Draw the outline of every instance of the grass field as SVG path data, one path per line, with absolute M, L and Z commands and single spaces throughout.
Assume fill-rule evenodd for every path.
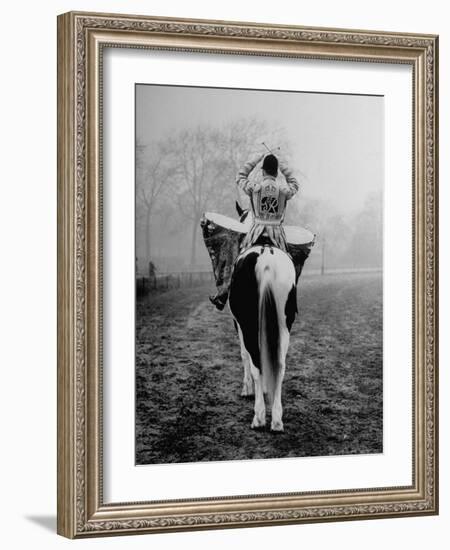
M 138 301 L 136 323 L 136 464 L 199 461 L 378 453 L 382 452 L 383 403 L 382 398 L 382 284 L 381 273 L 305 277 L 300 279 L 298 296 L 299 314 L 293 326 L 283 387 L 284 432 L 279 434 L 250 430 L 253 413 L 253 399 L 240 397 L 243 372 L 238 341 L 229 311 L 217 312 L 208 301 L 209 286 L 167 291 Z

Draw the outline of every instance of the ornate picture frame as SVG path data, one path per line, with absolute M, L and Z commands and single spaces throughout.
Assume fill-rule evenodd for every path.
M 58 533 L 68 538 L 158 532 L 425 515 L 438 514 L 438 211 L 438 37 L 432 35 L 312 28 L 284 25 L 70 12 L 58 17 L 58 527 Z M 150 493 L 146 502 L 104 502 L 102 385 L 103 379 L 102 344 L 103 309 L 102 188 L 103 184 L 102 121 L 103 52 L 106 47 L 210 53 L 378 63 L 406 64 L 412 68 L 412 144 L 412 199 L 413 301 L 412 355 L 413 359 L 412 485 L 334 490 L 168 500 L 154 500 Z

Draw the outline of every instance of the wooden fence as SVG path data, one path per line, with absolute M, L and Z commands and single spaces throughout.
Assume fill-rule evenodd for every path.
M 138 277 L 136 280 L 136 292 L 137 296 L 147 295 L 151 292 L 162 292 L 179 288 L 188 288 L 202 285 L 209 282 L 214 287 L 214 279 L 212 271 L 171 272 L 173 273 L 159 273 L 153 277 Z M 302 278 L 310 276 L 339 274 L 366 273 L 381 272 L 382 268 L 375 267 L 369 268 L 359 268 L 352 267 L 348 268 L 328 268 L 325 272 L 320 269 L 311 269 L 305 268 L 302 273 Z
M 214 284 L 214 279 L 212 271 L 193 271 L 189 272 L 175 272 L 162 274 L 160 273 L 153 277 L 140 277 L 136 279 L 136 292 L 138 296 L 147 294 L 153 291 L 165 291 L 180 288 L 188 288 L 196 286 L 200 286 L 206 283 Z

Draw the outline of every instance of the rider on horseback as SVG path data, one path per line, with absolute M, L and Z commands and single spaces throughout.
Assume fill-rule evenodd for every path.
M 270 244 L 287 252 L 287 242 L 282 224 L 284 220 L 286 205 L 287 201 L 298 192 L 298 183 L 286 163 L 280 162 L 274 154 L 258 153 L 246 162 L 238 173 L 236 184 L 249 196 L 253 218 L 253 222 L 240 247 L 241 252 L 255 244 Z M 221 284 L 215 297 L 210 297 L 211 302 L 221 311 L 224 307 L 227 301 L 232 269 L 224 264 L 220 279 Z M 262 170 L 263 178 L 261 183 L 250 182 L 248 178 L 253 170 L 263 158 Z M 279 168 L 286 181 L 284 183 L 277 178 Z

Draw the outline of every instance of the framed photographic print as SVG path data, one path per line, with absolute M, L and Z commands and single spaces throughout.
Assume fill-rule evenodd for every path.
M 437 193 L 438 41 L 437 36 L 245 23 L 70 12 L 58 17 L 58 533 L 70 538 L 109 535 L 436 514 L 438 510 L 437 235 Z

